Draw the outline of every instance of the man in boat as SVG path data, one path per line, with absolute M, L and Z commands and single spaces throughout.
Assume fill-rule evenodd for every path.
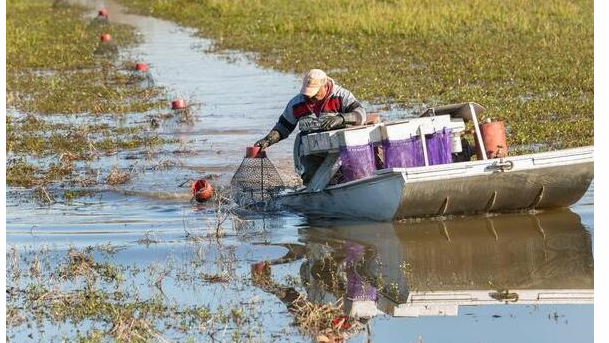
M 364 109 L 352 93 L 338 84 L 332 79 L 327 76 L 325 72 L 319 69 L 312 69 L 304 75 L 301 91 L 289 101 L 278 121 L 270 132 L 255 144 L 263 150 L 272 145 L 288 137 L 298 124 L 300 135 L 296 140 L 294 150 L 295 169 L 300 174 L 304 184 L 307 185 L 325 158 L 325 154 L 314 154 L 300 157 L 300 136 L 310 133 L 344 128 L 348 125 L 363 125 L 366 121 L 366 113 Z

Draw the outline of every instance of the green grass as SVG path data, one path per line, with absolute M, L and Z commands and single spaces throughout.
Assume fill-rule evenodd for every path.
M 350 89 L 361 99 L 375 103 L 397 103 L 404 107 L 417 109 L 428 106 L 466 101 L 476 101 L 485 106 L 489 117 L 505 119 L 509 128 L 509 143 L 514 144 L 547 143 L 551 149 L 593 144 L 594 87 L 593 82 L 593 1 L 551 1 L 519 0 L 495 1 L 467 0 L 462 2 L 447 0 L 408 1 L 330 0 L 295 1 L 275 0 L 256 1 L 246 0 L 204 0 L 195 2 L 184 0 L 120 0 L 134 10 L 175 21 L 199 29 L 203 36 L 214 38 L 216 49 L 236 49 L 255 52 L 260 65 L 284 71 L 302 72 L 315 67 L 325 69 L 330 75 Z
M 64 70 L 71 70 L 91 67 L 96 62 L 93 52 L 98 44 L 100 34 L 106 32 L 111 34 L 115 43 L 121 46 L 126 46 L 136 43 L 136 37 L 132 29 L 128 26 L 116 24 L 105 26 L 92 26 L 81 17 L 85 9 L 77 6 L 53 7 L 52 1 L 33 0 L 29 1 L 21 0 L 8 0 L 7 5 L 7 71 L 14 71 L 27 68 L 34 68 Z
M 93 156 L 89 155 L 90 150 L 105 152 L 111 152 L 117 149 L 130 149 L 142 147 L 151 147 L 157 144 L 160 139 L 158 136 L 145 136 L 140 128 L 136 127 L 117 128 L 106 124 L 86 124 L 80 125 L 53 123 L 31 115 L 19 120 L 7 117 L 7 150 L 17 154 L 22 154 L 34 157 L 46 157 L 69 152 L 76 160 L 87 159 Z
M 133 28 L 128 26 L 119 24 L 103 25 L 92 25 L 83 18 L 84 8 L 72 6 L 55 8 L 50 1 L 36 0 L 8 0 L 7 8 L 7 103 L 23 111 L 49 114 L 60 113 L 117 113 L 140 112 L 159 107 L 162 103 L 156 99 L 161 89 L 143 90 L 127 85 L 127 75 L 115 65 L 115 58 L 101 58 L 93 54 L 99 43 L 99 35 L 106 32 L 112 35 L 114 44 L 122 48 L 135 44 L 137 40 Z
M 68 72 L 58 72 L 51 75 L 39 76 L 33 71 L 28 71 L 20 74 L 15 73 L 7 75 L 7 82 L 11 91 L 26 96 L 16 96 L 12 102 L 12 105 L 27 113 L 68 114 L 87 113 L 94 114 L 144 112 L 148 110 L 165 106 L 165 101 L 159 100 L 160 89 L 140 89 L 136 87 L 127 86 L 128 77 L 113 69 L 102 76 L 103 70 L 80 70 Z

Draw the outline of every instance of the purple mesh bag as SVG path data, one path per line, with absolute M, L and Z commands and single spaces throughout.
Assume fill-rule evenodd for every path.
M 383 140 L 382 144 L 384 155 L 384 168 L 397 168 L 425 166 L 422 143 L 420 137 L 412 137 L 404 140 Z
M 377 289 L 369 284 L 369 283 L 356 272 L 355 267 L 358 262 L 362 260 L 365 250 L 364 246 L 356 243 L 347 241 L 343 245 L 344 250 L 345 248 L 347 254 L 344 260 L 346 264 L 347 288 L 346 293 L 348 299 L 356 301 L 367 301 L 371 300 L 373 301 L 377 300 Z
M 373 146 L 370 142 L 369 144 L 357 146 L 348 146 L 340 147 L 340 156 L 342 164 L 342 170 L 345 183 L 372 175 L 376 169 Z
M 450 139 L 451 130 L 446 128 L 445 127 L 442 131 L 438 131 L 426 138 L 427 149 L 428 155 L 429 165 L 447 164 L 452 162 L 451 147 L 451 137 Z
M 347 290 L 346 294 L 348 299 L 358 301 L 373 301 L 377 300 L 377 289 L 368 283 L 359 275 L 355 272 L 354 268 L 348 268 L 346 272 L 347 280 Z
M 365 252 L 365 248 L 363 245 L 353 242 L 349 241 L 345 241 L 342 247 L 346 253 L 345 257 L 344 262 L 349 263 L 355 263 L 359 261 L 363 258 Z

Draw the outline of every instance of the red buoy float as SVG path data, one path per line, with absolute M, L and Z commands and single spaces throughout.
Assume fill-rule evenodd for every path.
M 111 41 L 112 39 L 111 35 L 107 33 L 105 33 L 100 36 L 101 43 L 102 42 L 106 43 Z
M 207 201 L 212 198 L 213 194 L 213 189 L 207 180 L 203 179 L 192 181 L 191 187 L 191 191 L 196 201 L 202 203 Z
M 148 65 L 145 63 L 137 63 L 135 64 L 135 68 L 137 71 L 141 71 L 143 72 L 148 71 Z
M 263 272 L 269 265 L 269 263 L 265 261 L 263 261 L 261 262 L 255 263 L 251 265 L 252 271 L 259 274 Z
M 182 110 L 186 108 L 186 101 L 183 100 L 185 99 L 175 99 L 175 100 L 171 102 L 171 108 L 175 110 Z
M 107 9 L 103 8 L 101 8 L 98 12 L 98 16 L 101 17 L 106 18 L 108 17 L 108 13 Z
M 176 99 L 171 102 L 172 109 L 177 110 L 185 109 L 186 108 L 186 104 L 184 100 L 182 99 Z
M 351 326 L 350 322 L 349 321 L 349 317 L 345 316 L 336 316 L 338 317 L 334 317 L 331 322 L 333 328 L 337 328 L 341 327 L 344 329 L 348 330 Z

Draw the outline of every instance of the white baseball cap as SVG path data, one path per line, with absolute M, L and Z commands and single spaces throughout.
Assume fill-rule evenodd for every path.
M 314 96 L 318 92 L 320 88 L 326 84 L 327 80 L 327 76 L 325 72 L 319 69 L 311 69 L 304 75 L 302 87 L 300 93 L 309 97 Z

